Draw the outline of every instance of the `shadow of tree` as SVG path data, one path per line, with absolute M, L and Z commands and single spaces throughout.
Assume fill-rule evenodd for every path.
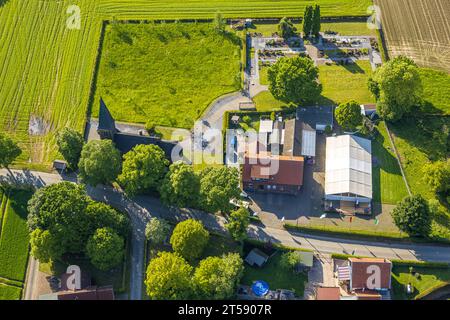
M 9 3 L 9 0 L 0 0 L 0 7 L 4 6 L 8 1 Z

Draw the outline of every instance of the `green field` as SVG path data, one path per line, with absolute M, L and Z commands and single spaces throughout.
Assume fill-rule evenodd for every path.
M 319 66 L 319 81 L 323 84 L 322 99 L 322 103 L 330 104 L 331 103 L 337 104 L 348 101 L 352 99 L 361 104 L 370 103 L 374 103 L 375 100 L 368 89 L 367 85 L 367 81 L 372 72 L 371 66 L 369 61 L 359 61 L 356 63 L 343 66 L 339 65 L 323 65 Z
M 373 156 L 377 161 L 377 165 L 373 165 L 373 198 L 374 202 L 389 204 L 395 204 L 408 195 L 406 186 L 403 180 L 398 162 L 388 136 L 384 122 L 381 122 L 378 126 L 379 135 L 372 142 L 372 150 Z
M 449 115 L 450 113 L 450 104 L 449 100 L 450 94 L 450 75 L 444 72 L 425 68 L 421 68 L 420 71 L 424 92 L 424 99 L 426 103 L 426 112 L 437 114 L 441 113 Z
M 23 167 L 49 167 L 51 160 L 59 156 L 55 150 L 54 132 L 58 129 L 67 126 L 75 128 L 80 131 L 84 129 L 89 98 L 103 19 L 157 19 L 212 18 L 217 10 L 221 10 L 225 17 L 267 17 L 302 16 L 306 4 L 320 3 L 323 16 L 358 15 L 366 15 L 366 9 L 370 4 L 371 0 L 360 0 L 343 2 L 339 0 L 283 0 L 279 1 L 261 0 L 238 1 L 234 0 L 213 0 L 209 1 L 187 0 L 162 0 L 146 1 L 124 0 L 63 0 L 59 1 L 21 0 L 8 0 L 0 8 L 0 82 L 2 86 L 0 93 L 0 130 L 8 132 L 19 140 L 24 152 L 16 164 Z M 67 28 L 66 21 L 70 16 L 66 13 L 68 7 L 76 3 L 81 9 L 81 30 Z M 38 136 L 29 136 L 28 129 L 29 121 L 31 114 L 42 120 L 46 129 Z
M 0 288 L 0 300 L 2 296 L 7 297 L 11 295 L 20 297 L 22 283 L 24 283 L 28 259 L 29 237 L 28 228 L 26 223 L 27 215 L 27 202 L 31 196 L 30 192 L 20 191 L 14 191 L 8 191 L 4 194 L 0 191 L 1 204 L 0 211 L 0 220 L 1 224 L 0 231 L 0 283 L 4 284 Z
M 353 36 L 354 35 L 363 35 L 376 36 L 376 30 L 368 29 L 366 22 L 338 22 L 334 23 L 326 22 L 321 22 L 321 32 L 330 31 L 338 32 L 341 35 Z M 249 29 L 250 32 L 255 32 L 260 33 L 264 36 L 272 36 L 273 33 L 278 32 L 278 24 L 274 23 L 259 23 L 254 23 L 254 27 Z M 297 23 L 293 25 L 297 28 L 297 32 L 302 32 L 302 24 Z
M 405 300 L 412 299 L 423 292 L 433 288 L 438 285 L 450 282 L 450 270 L 447 268 L 431 268 L 413 267 L 413 271 L 418 273 L 417 277 L 409 272 L 409 268 L 406 266 L 394 266 L 392 272 L 392 282 L 393 298 L 397 300 Z M 411 283 L 415 291 L 410 295 L 406 294 L 405 286 L 409 283 Z
M 240 86 L 240 38 L 233 34 L 218 34 L 212 24 L 178 24 L 141 24 L 135 25 L 115 24 L 107 26 L 93 112 L 93 116 L 98 116 L 99 97 L 103 98 L 115 119 L 120 121 L 145 123 L 149 119 L 159 125 L 175 127 L 191 128 L 194 122 L 212 101 L 223 94 L 239 90 Z
M 11 286 L 0 283 L 0 300 L 20 300 L 21 298 L 22 289 L 18 287 L 14 286 Z

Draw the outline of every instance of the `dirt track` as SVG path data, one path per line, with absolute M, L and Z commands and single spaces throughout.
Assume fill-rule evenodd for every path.
M 450 18 L 450 1 L 446 0 L 374 0 L 374 3 L 381 8 L 381 19 L 390 58 L 402 54 L 406 55 L 414 59 L 419 65 L 428 67 L 437 68 L 450 72 Z

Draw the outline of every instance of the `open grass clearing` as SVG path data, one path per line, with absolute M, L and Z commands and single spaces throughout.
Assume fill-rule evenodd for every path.
M 420 73 L 424 92 L 423 93 L 423 97 L 425 101 L 425 112 L 429 113 L 438 114 L 442 113 L 443 114 L 450 115 L 450 75 L 444 72 L 430 69 L 426 68 L 421 68 Z
M 191 128 L 194 122 L 214 99 L 224 94 L 238 90 L 240 86 L 240 39 L 233 33 L 223 35 L 216 32 L 211 24 L 202 23 L 140 24 L 124 24 L 114 23 L 107 26 L 97 84 L 97 88 L 93 111 L 94 116 L 98 116 L 98 103 L 100 96 L 104 99 L 115 119 L 121 121 L 146 123 L 149 119 L 158 125 L 176 127 Z
M 361 104 L 370 103 L 374 103 L 375 100 L 368 89 L 367 83 L 368 79 L 372 72 L 370 62 L 361 60 L 353 64 L 343 65 L 319 65 L 319 80 L 323 87 L 321 104 L 337 104 L 349 101 L 350 100 L 354 100 Z

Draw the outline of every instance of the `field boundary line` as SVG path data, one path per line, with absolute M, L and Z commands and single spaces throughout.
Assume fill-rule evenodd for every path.
M 400 170 L 407 189 L 409 196 L 412 196 L 412 194 L 406 177 L 404 172 L 403 167 L 401 162 L 399 153 L 398 152 L 393 139 L 389 127 L 388 129 L 388 124 L 386 121 L 385 124 L 386 129 L 391 145 L 392 146 L 396 156 L 398 164 L 399 164 Z

